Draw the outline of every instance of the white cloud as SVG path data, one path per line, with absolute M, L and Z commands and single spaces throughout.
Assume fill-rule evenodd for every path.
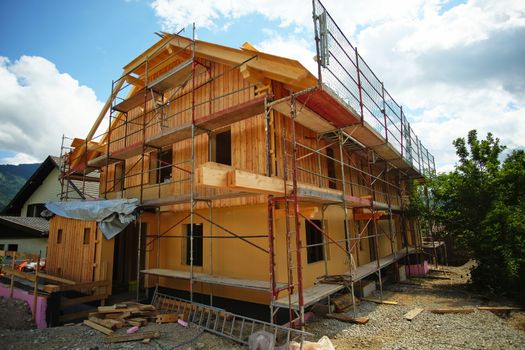
M 395 19 L 363 29 L 358 36 L 358 45 L 361 53 L 385 84 L 396 100 L 413 110 L 421 111 L 413 120 L 412 126 L 423 142 L 436 157 L 437 168 L 442 171 L 451 169 L 457 158 L 451 141 L 458 137 L 465 137 L 469 130 L 477 129 L 481 138 L 491 132 L 512 149 L 525 147 L 525 129 L 522 125 L 525 117 L 525 85 L 522 78 L 525 74 L 525 42 L 519 39 L 525 37 L 525 16 L 523 4 L 515 1 L 488 2 L 484 1 L 469 1 L 443 13 L 437 8 L 425 11 L 418 17 L 410 21 Z
M 458 4 L 450 0 L 362 0 L 350 1 L 324 0 L 324 5 L 348 38 L 358 47 L 361 54 L 395 99 L 413 113 L 408 115 L 414 129 L 428 149 L 435 155 L 438 170 L 450 170 L 456 159 L 452 139 L 465 136 L 469 130 L 477 128 L 481 138 L 491 131 L 511 148 L 525 148 L 525 129 L 522 125 L 525 117 L 525 39 L 525 8 L 523 0 L 468 0 Z M 212 1 L 154 0 L 151 5 L 165 28 L 179 28 L 196 21 L 198 27 L 217 28 L 217 22 L 234 20 L 242 15 L 257 14 L 267 19 L 280 21 L 281 27 L 292 27 L 285 35 L 273 30 L 265 30 L 266 39 L 254 45 L 260 50 L 297 59 L 315 74 L 316 68 L 311 59 L 314 46 L 310 1 L 254 0 L 222 0 Z
M 5 161 L 18 162 L 25 159 L 32 160 L 43 160 L 48 154 L 59 155 L 62 134 L 80 137 L 86 135 L 95 117 L 102 107 L 102 103 L 98 101 L 93 90 L 87 86 L 82 86 L 68 74 L 60 73 L 54 64 L 42 57 L 22 56 L 18 61 L 10 62 L 6 57 L 0 57 L 0 150 L 15 152 L 15 156 L 3 159 Z
M 292 24 L 304 25 L 311 24 L 311 11 L 310 6 L 305 6 L 304 0 L 290 0 L 286 1 L 276 0 L 216 0 L 212 1 L 208 0 L 154 0 L 151 5 L 157 16 L 161 19 L 164 30 L 172 31 L 176 31 L 195 22 L 197 27 L 215 29 L 217 26 L 215 22 L 220 19 L 232 19 L 251 14 L 260 14 L 271 20 L 279 20 L 282 26 L 288 26 Z
M 40 160 L 32 156 L 28 155 L 24 153 L 17 153 L 12 156 L 4 157 L 5 158 L 0 158 L 0 164 L 14 164 L 12 165 L 27 164 L 36 163 L 42 160 Z
M 309 42 L 304 38 L 296 36 L 295 34 L 284 37 L 277 32 L 272 30 L 264 30 L 268 36 L 265 40 L 255 45 L 258 50 L 264 52 L 300 61 L 312 74 L 317 75 L 317 65 L 314 58 L 316 54 L 315 51 L 311 50 L 309 46 Z

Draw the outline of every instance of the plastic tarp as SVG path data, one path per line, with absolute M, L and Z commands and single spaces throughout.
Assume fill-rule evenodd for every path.
M 46 208 L 54 214 L 64 217 L 69 218 L 87 221 L 94 221 L 98 222 L 98 226 L 104 235 L 108 240 L 114 237 L 125 229 L 127 225 L 137 219 L 139 212 L 139 199 L 117 199 L 115 200 L 83 201 L 72 201 L 50 202 L 46 203 Z

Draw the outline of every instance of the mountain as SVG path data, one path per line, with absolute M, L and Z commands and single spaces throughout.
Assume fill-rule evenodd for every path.
M 4 208 L 28 179 L 40 165 L 40 163 L 34 163 L 32 164 L 28 164 L 12 165 L 8 164 L 4 165 L 0 165 L 0 211 Z

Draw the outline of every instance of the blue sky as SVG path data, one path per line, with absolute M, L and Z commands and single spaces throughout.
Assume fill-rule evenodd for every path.
M 311 69 L 314 52 L 312 36 L 311 2 L 303 0 L 113 0 L 69 1 L 5 0 L 0 4 L 0 163 L 15 163 L 43 160 L 47 154 L 59 154 L 61 134 L 84 137 L 110 91 L 112 79 L 118 78 L 122 67 L 159 39 L 153 32 L 162 30 L 174 32 L 196 21 L 198 38 L 238 48 L 247 40 L 261 50 L 298 59 Z M 350 1 L 324 0 L 325 6 L 385 84 L 396 100 L 405 106 L 414 129 L 436 158 L 438 169 L 449 170 L 456 159 L 451 144 L 453 138 L 463 136 L 472 128 L 477 128 L 482 136 L 490 130 L 512 149 L 524 147 L 525 133 L 522 121 L 525 116 L 525 39 L 525 8 L 514 0 L 486 1 L 408 0 L 401 2 L 382 0 L 358 0 Z
M 24 55 L 44 57 L 55 64 L 60 72 L 66 72 L 84 85 L 91 87 L 95 92 L 99 100 L 105 100 L 111 89 L 112 79 L 117 79 L 124 65 L 157 41 L 160 38 L 152 33 L 163 30 L 161 20 L 155 13 L 149 1 L 101 0 L 78 1 L 62 0 L 45 1 L 37 0 L 5 0 L 0 3 L 0 31 L 3 37 L 0 47 L 0 54 L 13 61 Z M 259 15 L 247 15 L 232 21 L 221 19 L 215 20 L 220 30 L 211 30 L 207 28 L 198 28 L 198 35 L 200 39 L 238 48 L 246 41 L 261 42 L 265 34 L 259 29 L 278 27 L 279 21 L 266 20 Z M 191 36 L 191 28 L 181 26 L 177 29 L 185 29 L 182 35 Z M 280 28 L 283 33 L 289 32 L 290 28 Z M 220 29 L 228 22 L 228 31 Z

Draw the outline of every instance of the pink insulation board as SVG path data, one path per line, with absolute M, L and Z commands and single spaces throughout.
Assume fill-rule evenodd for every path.
M 47 328 L 46 317 L 47 299 L 42 296 L 37 296 L 36 313 L 36 324 L 39 329 Z M 13 292 L 13 298 L 16 299 L 26 301 L 33 312 L 34 296 L 32 292 L 28 292 L 14 287 Z M 2 284 L 0 284 L 0 296 L 6 298 L 10 298 L 10 287 Z

